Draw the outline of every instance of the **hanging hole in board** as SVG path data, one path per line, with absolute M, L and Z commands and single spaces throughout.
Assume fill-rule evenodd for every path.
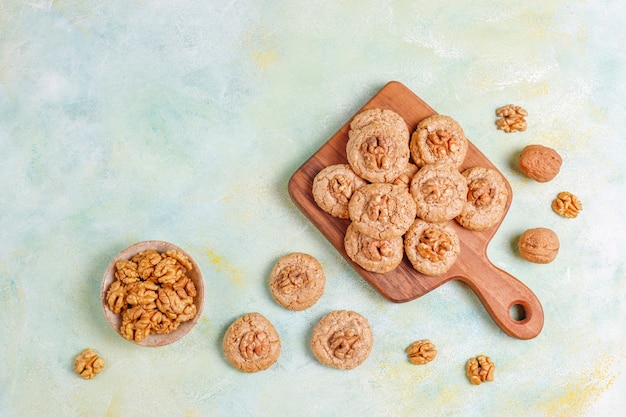
M 511 306 L 509 312 L 510 315 L 513 320 L 519 322 L 525 320 L 527 317 L 526 310 L 522 304 L 516 303 Z

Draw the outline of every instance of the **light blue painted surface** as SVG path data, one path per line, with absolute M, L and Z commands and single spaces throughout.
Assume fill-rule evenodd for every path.
M 436 2 L 392 1 L 183 1 L 8 1 L 0 2 L 0 348 L 0 416 L 279 416 L 433 415 L 619 416 L 626 407 L 626 333 L 624 140 L 626 105 L 626 3 L 619 1 Z M 522 341 L 506 336 L 491 320 L 474 294 L 461 284 L 449 283 L 413 302 L 396 305 L 385 300 L 360 278 L 288 199 L 287 182 L 293 172 L 390 79 L 404 83 L 439 112 L 456 117 L 474 143 L 503 171 L 514 189 L 513 206 L 487 251 L 492 261 L 527 284 L 543 302 L 546 326 L 537 339 Z M 140 348 L 120 338 L 106 325 L 98 297 L 102 274 L 111 257 L 129 244 L 148 239 L 164 239 L 187 249 L 201 265 L 206 279 L 206 306 L 198 327 L 178 344 L 156 349 Z M 318 365 L 307 346 L 311 328 L 324 313 L 339 308 L 359 311 L 369 319 L 376 337 L 373 353 L 361 367 L 345 373 Z M 266 372 L 244 375 L 227 365 L 219 348 L 224 330 L 238 315 L 258 310 L 276 325 L 284 346 L 278 363 Z M 274 303 L 266 287 L 268 273 L 278 257 L 292 251 L 309 252 L 323 263 L 328 279 L 325 295 L 313 308 L 296 314 Z M 525 178 L 514 167 L 515 154 L 530 142 L 557 148 L 564 160 L 562 171 L 554 181 L 541 185 Z M 557 231 L 562 245 L 558 259 L 550 265 L 532 265 L 515 254 L 515 240 L 524 229 L 541 225 Z M 524 106 L 529 112 L 527 132 L 507 135 L 495 129 L 494 109 L 509 102 Z M 464 361 L 480 353 L 488 354 L 497 365 L 495 382 L 474 387 L 464 378 Z M 74 356 L 87 346 L 96 349 L 107 361 L 104 372 L 92 381 L 81 380 L 72 370 Z M 550 200 L 562 189 L 580 196 L 585 208 L 579 219 L 558 218 L 550 209 Z M 433 340 L 440 352 L 435 362 L 419 368 L 407 362 L 404 348 L 421 337 Z

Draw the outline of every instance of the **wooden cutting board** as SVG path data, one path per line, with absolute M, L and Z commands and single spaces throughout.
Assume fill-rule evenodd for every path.
M 344 235 L 350 221 L 333 217 L 319 208 L 313 199 L 312 192 L 313 179 L 320 170 L 329 165 L 347 162 L 346 151 L 350 119 L 313 155 L 293 174 L 288 185 L 289 194 L 296 205 L 326 237 L 363 278 L 387 299 L 394 302 L 406 302 L 417 298 L 455 278 L 465 283 L 475 292 L 495 322 L 509 335 L 522 339 L 535 338 L 542 330 L 544 318 L 541 303 L 532 291 L 516 278 L 493 265 L 487 257 L 486 248 L 502 222 L 485 231 L 473 231 L 463 228 L 455 220 L 449 221 L 458 234 L 461 244 L 460 254 L 456 262 L 448 272 L 439 276 L 426 276 L 415 270 L 405 256 L 402 262 L 393 272 L 382 274 L 369 272 L 352 262 L 344 250 Z M 368 108 L 384 108 L 393 110 L 405 119 L 410 132 L 414 131 L 419 121 L 437 112 L 401 83 L 393 81 L 387 84 L 354 115 Z M 460 171 L 477 165 L 500 171 L 470 142 L 466 157 Z M 505 180 L 509 193 L 505 213 L 509 210 L 512 199 L 512 191 L 509 183 Z

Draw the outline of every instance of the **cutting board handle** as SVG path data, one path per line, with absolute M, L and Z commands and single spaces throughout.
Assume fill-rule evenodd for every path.
M 466 283 L 477 295 L 493 319 L 501 329 L 511 336 L 521 339 L 532 339 L 542 331 L 544 320 L 543 308 L 539 300 L 533 292 L 519 280 L 489 262 L 475 275 L 471 277 L 467 276 L 458 277 L 458 279 Z

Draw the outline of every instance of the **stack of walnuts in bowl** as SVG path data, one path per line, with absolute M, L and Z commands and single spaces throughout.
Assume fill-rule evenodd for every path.
M 414 269 L 426 275 L 439 275 L 445 273 L 456 261 L 460 248 L 460 243 L 456 233 L 448 222 L 455 219 L 462 227 L 472 230 L 485 230 L 497 224 L 504 215 L 508 194 L 504 179 L 498 171 L 484 167 L 472 167 L 460 172 L 469 144 L 461 126 L 452 117 L 436 114 L 422 120 L 411 134 L 404 119 L 392 110 L 375 108 L 361 111 L 351 121 L 346 148 L 347 164 L 336 164 L 325 167 L 314 178 L 312 188 L 313 197 L 319 207 L 332 216 L 351 220 L 346 232 L 344 242 L 346 252 L 350 259 L 367 271 L 381 273 L 393 271 L 401 262 L 405 252 Z
M 141 342 L 151 334 L 167 334 L 177 329 L 181 323 L 192 320 L 197 315 L 197 307 L 194 301 L 197 291 L 195 284 L 188 274 L 193 268 L 193 264 L 185 254 L 177 250 L 168 250 L 163 253 L 150 249 L 141 252 L 128 259 L 118 260 L 115 264 L 114 280 L 110 285 L 106 293 L 106 302 L 111 312 L 121 315 L 120 333 L 124 338 L 136 342 Z

